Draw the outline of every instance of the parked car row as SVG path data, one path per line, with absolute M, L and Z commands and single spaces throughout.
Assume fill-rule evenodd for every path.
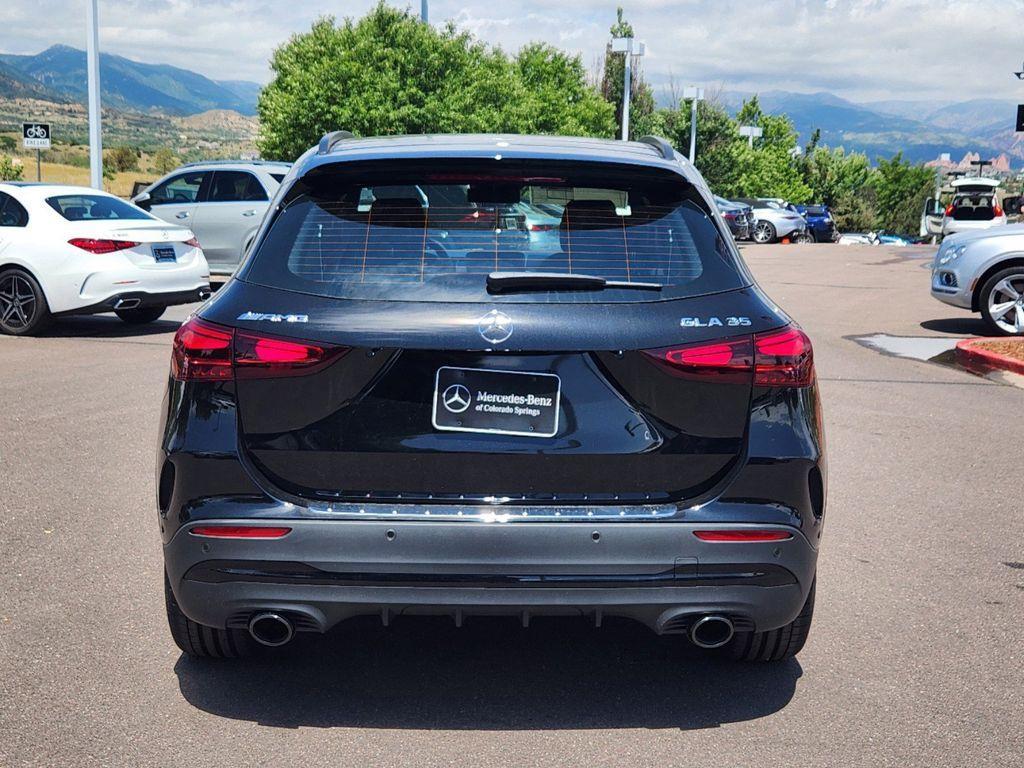
M 735 239 L 752 241 L 759 244 L 770 243 L 785 239 L 795 242 L 836 242 L 839 236 L 829 209 L 825 204 L 793 205 L 780 198 L 740 198 L 730 201 L 715 195 L 716 205 L 728 224 Z

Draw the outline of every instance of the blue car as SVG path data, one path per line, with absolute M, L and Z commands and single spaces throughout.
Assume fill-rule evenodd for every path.
M 839 237 L 839 233 L 835 226 L 828 205 L 810 204 L 808 205 L 790 205 L 789 208 L 804 217 L 808 225 L 808 230 L 816 242 L 823 243 L 835 243 Z

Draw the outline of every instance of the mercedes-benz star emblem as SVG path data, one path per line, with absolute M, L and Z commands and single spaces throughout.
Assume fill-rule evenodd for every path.
M 468 409 L 471 399 L 471 394 L 467 387 L 460 384 L 452 384 L 442 393 L 442 401 L 445 407 L 449 412 L 457 414 L 463 412 Z
M 513 334 L 513 320 L 506 314 L 497 310 L 492 310 L 478 320 L 478 330 L 483 339 L 494 344 L 499 344 L 505 341 Z

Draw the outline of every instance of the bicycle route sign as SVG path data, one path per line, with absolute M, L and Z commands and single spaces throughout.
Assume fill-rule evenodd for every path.
M 32 122 L 34 123 L 23 123 L 23 145 L 25 148 L 48 149 L 51 147 L 51 139 L 50 124 Z

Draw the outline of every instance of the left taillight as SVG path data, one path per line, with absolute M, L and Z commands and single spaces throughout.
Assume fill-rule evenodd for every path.
M 347 352 L 345 347 L 275 337 L 240 331 L 193 318 L 181 326 L 175 336 L 172 352 L 171 374 L 179 381 L 214 381 L 238 378 L 272 378 L 308 374 L 320 369 Z
M 185 241 L 183 241 L 183 245 L 190 247 L 197 248 L 201 248 L 201 245 L 197 237 L 193 237 Z
M 233 330 L 207 323 L 193 317 L 178 329 L 173 342 L 172 350 L 171 373 L 174 378 L 181 381 L 204 381 L 225 380 L 233 378 Z
M 94 254 L 106 254 L 136 247 L 141 244 L 139 242 L 109 239 L 81 238 L 72 238 L 67 242 L 76 247 Z

